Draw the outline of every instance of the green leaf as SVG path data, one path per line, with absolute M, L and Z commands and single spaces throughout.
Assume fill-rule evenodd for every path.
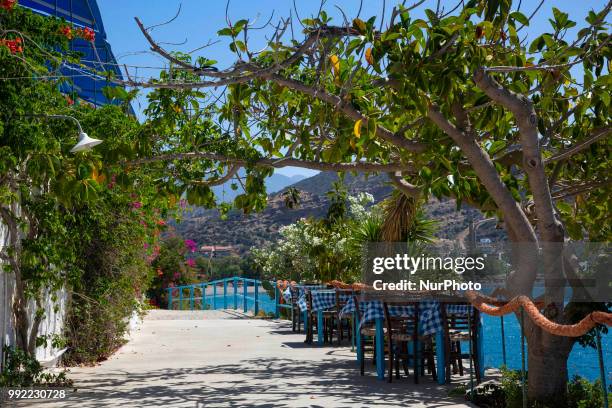
M 227 28 L 227 27 L 222 29 L 217 32 L 218 36 L 233 36 L 233 31 L 231 28 Z
M 522 13 L 518 11 L 517 11 L 510 13 L 509 17 L 512 19 L 513 19 L 526 26 L 529 26 L 529 19 Z
M 488 151 L 490 155 L 494 155 L 505 148 L 506 146 L 506 142 L 502 140 L 496 140 L 498 141 L 494 141 L 490 146 Z
M 244 19 L 241 19 L 234 24 L 233 29 L 234 35 L 236 35 L 240 33 L 244 27 L 248 24 L 248 20 Z

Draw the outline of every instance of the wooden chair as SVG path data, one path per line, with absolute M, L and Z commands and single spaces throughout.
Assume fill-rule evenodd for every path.
M 333 319 L 337 326 L 337 342 L 339 346 L 344 337 L 344 329 L 346 329 L 347 335 L 347 339 L 350 341 L 352 338 L 352 316 L 340 316 L 340 313 L 348 301 L 348 295 L 355 295 L 359 293 L 354 291 L 353 289 L 336 289 L 336 304 L 335 313 Z
M 452 302 L 454 303 L 441 303 L 441 314 L 443 323 L 445 344 L 445 372 L 447 384 L 451 379 L 451 369 L 454 374 L 459 373 L 462 377 L 464 373 L 463 359 L 471 359 L 477 383 L 481 383 L 480 368 L 481 363 L 478 358 L 478 352 L 477 329 L 480 317 L 478 309 L 472 308 L 470 316 L 462 314 L 453 314 L 447 312 L 447 305 L 457 305 L 466 303 Z M 461 342 L 467 342 L 471 343 L 471 351 L 466 352 L 462 351 Z
M 312 306 L 312 295 L 309 289 L 305 292 L 307 307 L 306 320 L 305 325 L 306 323 L 306 343 L 311 344 L 313 340 L 314 325 L 318 323 L 318 319 L 313 319 Z
M 320 329 L 322 331 L 324 342 L 330 342 L 333 335 L 333 318 L 335 311 L 333 310 L 329 310 L 323 311 L 323 326 L 319 328 L 317 312 L 313 311 L 312 302 L 312 292 L 308 289 L 306 293 L 308 328 L 307 332 L 306 343 L 312 344 L 314 336 L 314 329 L 315 327 L 318 334 Z
M 419 302 L 408 302 L 396 301 L 390 302 L 386 301 L 383 303 L 384 309 L 385 320 L 387 331 L 387 341 L 389 354 L 388 377 L 388 382 L 392 382 L 394 366 L 396 373 L 396 378 L 400 379 L 399 368 L 400 362 L 403 364 L 405 373 L 407 376 L 407 364 L 409 360 L 413 362 L 414 376 L 414 383 L 418 385 L 419 379 L 419 321 Z M 395 316 L 390 314 L 389 308 L 393 306 L 412 306 L 415 312 L 408 316 Z M 409 341 L 413 344 L 412 352 L 408 346 Z
M 359 339 L 361 359 L 360 366 L 360 372 L 361 376 L 364 376 L 365 370 L 365 352 L 371 352 L 373 364 L 376 365 L 376 330 L 374 322 L 367 322 L 358 329 L 357 336 L 360 336 Z M 364 317 L 360 308 L 360 301 L 368 301 L 367 295 L 364 294 L 360 295 L 354 294 L 353 298 L 355 306 L 356 315 L 358 316 L 358 320 L 360 323 Z M 366 342 L 371 339 L 371 347 L 366 347 Z
M 291 286 L 290 288 L 291 298 L 291 307 L 292 329 L 293 332 L 301 332 L 302 314 L 297 303 L 299 299 L 299 288 Z

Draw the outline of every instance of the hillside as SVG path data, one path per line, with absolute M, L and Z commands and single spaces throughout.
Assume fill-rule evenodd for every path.
M 280 228 L 304 217 L 323 217 L 327 211 L 328 203 L 326 193 L 332 189 L 332 185 L 338 178 L 337 174 L 332 172 L 323 172 L 315 176 L 300 181 L 290 186 L 301 191 L 301 200 L 299 208 L 289 209 L 285 206 L 282 193 L 285 189 L 269 195 L 267 208 L 259 214 L 245 215 L 237 211 L 231 212 L 226 220 L 220 219 L 218 211 L 199 208 L 191 209 L 180 223 L 175 225 L 176 231 L 186 238 L 192 239 L 200 245 L 231 245 L 240 253 L 244 253 L 254 246 L 261 246 L 276 239 Z M 464 205 L 458 212 L 454 200 L 439 201 L 432 198 L 425 208 L 427 216 L 439 222 L 437 237 L 452 240 L 465 236 L 470 216 L 477 220 L 483 218 L 477 210 Z M 346 174 L 344 182 L 350 194 L 365 192 L 372 194 L 377 202 L 383 199 L 391 193 L 392 189 L 384 175 L 350 175 Z M 500 239 L 500 233 L 490 222 L 479 229 L 478 238 Z
M 273 175 L 267 178 L 265 182 L 268 193 L 275 193 L 305 178 L 304 176 L 300 175 L 288 176 L 278 173 L 274 173 Z M 231 202 L 242 192 L 239 190 L 232 190 L 229 183 L 222 185 L 213 187 L 212 189 L 221 202 Z M 244 170 L 240 170 L 239 174 L 241 177 L 245 177 Z

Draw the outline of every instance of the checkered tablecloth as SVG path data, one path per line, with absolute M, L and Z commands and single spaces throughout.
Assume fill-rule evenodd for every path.
M 327 287 L 323 285 L 298 285 L 294 287 L 297 288 L 299 297 L 302 297 L 307 289 L 322 289 Z M 291 287 L 287 287 L 283 293 L 282 292 L 283 297 L 287 303 L 291 303 L 292 298 L 291 297 Z
M 289 287 L 288 286 L 282 294 L 284 299 L 287 303 L 291 303 L 291 288 Z
M 312 298 L 312 311 L 326 310 L 332 308 L 336 306 L 336 291 L 333 289 L 328 289 L 326 290 L 311 290 Z M 297 303 L 301 311 L 307 310 L 307 306 L 306 293 L 303 293 L 300 297 Z M 352 294 L 349 292 L 340 292 L 340 301 L 348 301 L 352 298 Z
M 421 335 L 428 335 L 433 334 L 443 329 L 442 319 L 440 311 L 440 303 L 432 300 L 419 302 L 419 323 Z M 362 318 L 360 322 L 360 328 L 365 323 L 370 322 L 378 318 L 384 318 L 384 309 L 383 302 L 378 300 L 360 302 L 360 308 L 362 312 Z M 394 316 L 411 316 L 414 312 L 414 306 L 389 306 L 389 313 Z M 467 315 L 469 310 L 470 306 L 466 305 L 447 305 L 447 312 L 454 314 Z M 341 316 L 350 314 L 355 311 L 354 299 L 352 297 L 341 311 Z

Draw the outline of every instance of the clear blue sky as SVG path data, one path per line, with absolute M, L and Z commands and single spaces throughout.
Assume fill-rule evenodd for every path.
M 218 40 L 217 31 L 226 26 L 226 0 L 221 0 L 98 0 L 108 39 L 120 64 L 133 65 L 141 68 L 128 67 L 132 76 L 157 76 L 160 67 L 164 67 L 164 60 L 148 51 L 149 47 L 134 21 L 134 17 L 138 16 L 146 26 L 162 23 L 173 17 L 181 5 L 181 13 L 172 23 L 155 28 L 152 33 L 156 40 L 167 43 L 166 48 L 178 51 L 190 51 L 210 42 Z M 258 24 L 265 24 L 274 10 L 273 22 L 278 22 L 280 17 L 287 18 L 291 13 L 295 14 L 292 0 L 231 0 L 228 11 L 229 18 L 233 22 L 243 18 L 252 20 L 258 16 Z M 553 5 L 570 14 L 570 19 L 577 21 L 579 26 L 590 9 L 599 10 L 605 6 L 606 0 L 550 1 L 545 2 L 537 16 L 526 31 L 532 35 L 550 30 L 547 20 Z M 217 61 L 217 67 L 222 68 L 230 66 L 234 60 L 226 42 L 222 41 L 195 53 Z M 324 9 L 333 17 L 336 24 L 342 24 L 342 18 L 337 6 L 343 9 L 350 20 L 356 16 L 360 2 L 356 0 L 327 0 Z M 296 0 L 298 15 L 303 19 L 316 14 L 319 8 L 319 0 Z M 375 15 L 381 16 L 383 0 L 364 0 L 360 18 L 365 19 Z M 265 36 L 273 31 L 269 28 L 252 33 L 251 48 L 256 49 L 265 43 Z M 540 2 L 536 0 L 523 0 L 521 10 L 528 16 Z M 297 174 L 312 175 L 317 172 L 301 169 L 280 169 L 279 173 L 290 175 Z M 386 20 L 393 4 L 400 2 L 399 0 L 387 0 Z M 147 99 L 141 97 L 134 107 L 140 112 Z M 424 3 L 433 10 L 436 6 L 436 0 L 429 0 Z M 456 4 L 455 0 L 444 0 L 440 2 L 450 7 Z M 296 37 L 300 38 L 300 26 L 295 27 Z M 406 4 L 411 4 L 415 1 L 409 0 Z M 423 4 L 418 11 L 423 10 Z

